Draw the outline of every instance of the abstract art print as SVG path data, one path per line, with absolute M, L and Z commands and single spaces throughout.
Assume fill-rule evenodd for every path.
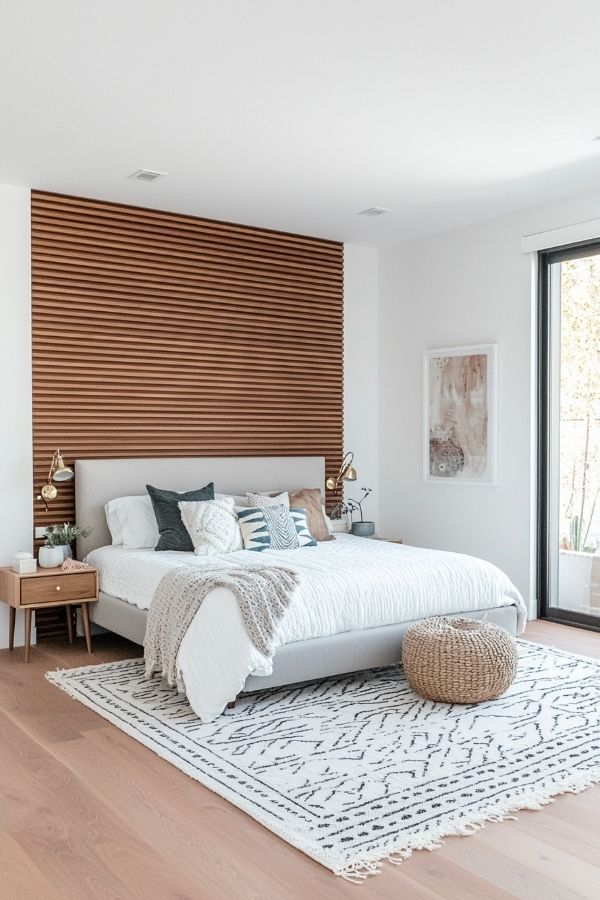
M 424 476 L 426 481 L 453 483 L 496 484 L 497 477 L 497 344 L 479 345 L 426 351 L 424 358 Z

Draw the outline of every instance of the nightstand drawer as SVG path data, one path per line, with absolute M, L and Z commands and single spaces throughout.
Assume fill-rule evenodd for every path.
M 21 605 L 44 603 L 56 603 L 62 601 L 74 601 L 80 599 L 96 598 L 96 577 L 94 572 L 84 572 L 86 573 L 26 578 L 22 576 L 21 583 Z

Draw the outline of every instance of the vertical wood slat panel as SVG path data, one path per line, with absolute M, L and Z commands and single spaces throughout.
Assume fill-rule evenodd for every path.
M 53 450 L 60 447 L 68 465 L 77 458 L 153 456 L 325 455 L 328 471 L 337 471 L 343 448 L 343 245 L 335 242 L 129 206 L 32 191 L 32 278 L 34 519 L 36 526 L 74 519 L 74 485 L 59 486 L 59 496 L 47 512 L 35 497 L 45 479 Z

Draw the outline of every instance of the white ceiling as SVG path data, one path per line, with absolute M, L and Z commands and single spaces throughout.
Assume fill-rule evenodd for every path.
M 212 0 L 0 0 L 0 181 L 357 242 L 384 245 L 600 186 L 600 143 L 590 140 L 600 132 L 600 0 Z M 170 176 L 154 184 L 133 183 L 125 177 L 140 166 L 167 171 Z M 393 210 L 379 219 L 358 217 L 358 211 L 376 204 Z

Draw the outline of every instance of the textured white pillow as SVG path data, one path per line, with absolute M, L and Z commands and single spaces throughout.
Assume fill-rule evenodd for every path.
M 283 505 L 287 506 L 289 509 L 290 503 L 288 492 L 283 492 L 275 495 L 263 492 L 259 493 L 254 493 L 250 492 L 246 495 L 249 507 L 269 507 Z
M 195 555 L 206 556 L 232 552 L 243 549 L 242 537 L 233 499 L 229 497 L 224 497 L 220 499 L 205 501 L 180 501 L 178 504 L 183 522 L 193 543 Z
M 109 501 L 105 506 L 105 511 L 113 545 L 122 545 L 130 549 L 154 548 L 158 542 L 159 534 L 157 523 L 150 497 L 146 495 L 119 497 Z

